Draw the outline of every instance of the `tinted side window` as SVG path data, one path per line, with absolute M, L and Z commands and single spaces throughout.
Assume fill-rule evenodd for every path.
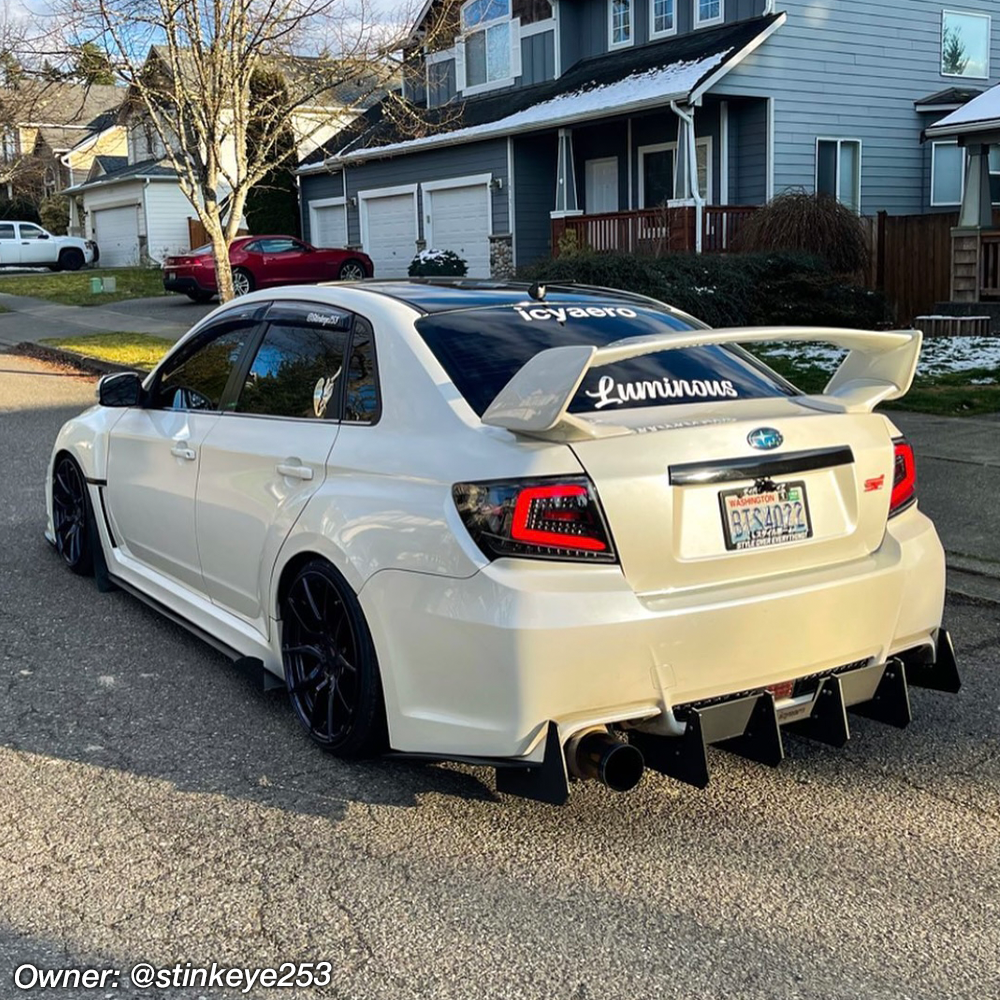
M 15 239 L 15 232 L 14 225 L 9 223 L 2 223 L 0 226 L 0 239 Z
M 257 324 L 254 320 L 243 319 L 221 324 L 206 331 L 169 362 L 162 372 L 155 387 L 153 404 L 155 408 L 170 409 L 217 410 L 237 359 Z
M 339 392 L 342 376 L 347 338 L 346 331 L 286 321 L 271 323 L 257 352 L 236 405 L 236 411 L 241 413 L 288 417 L 336 420 L 339 412 Z
M 368 321 L 358 317 L 355 323 L 352 341 L 351 353 L 348 366 L 344 406 L 344 420 L 349 421 L 370 423 L 377 421 L 380 411 L 380 405 L 376 367 L 373 344 L 372 327 Z
M 42 238 L 44 234 L 42 229 L 33 225 L 20 225 L 20 235 L 23 240 L 34 240 Z
M 298 251 L 302 249 L 301 245 L 297 244 L 294 240 L 274 238 L 275 239 L 264 239 L 259 241 L 260 251 L 267 254 L 277 254 Z

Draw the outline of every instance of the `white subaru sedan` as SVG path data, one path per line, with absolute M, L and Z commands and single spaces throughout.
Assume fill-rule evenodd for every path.
M 221 649 L 268 686 L 286 685 L 294 711 L 316 744 L 342 757 L 391 752 L 494 766 L 499 790 L 559 804 L 567 798 L 570 778 L 595 779 L 618 791 L 634 787 L 647 767 L 701 788 L 709 781 L 709 745 L 773 766 L 784 757 L 784 732 L 842 746 L 850 736 L 849 711 L 901 727 L 910 721 L 910 686 L 956 692 L 960 682 L 948 633 L 942 628 L 945 558 L 933 525 L 918 508 L 913 450 L 876 404 L 908 391 L 919 355 L 921 333 L 788 328 L 715 330 L 658 301 L 606 289 L 443 280 L 298 287 L 254 293 L 217 309 L 188 333 L 149 376 L 106 375 L 97 405 L 63 426 L 50 465 L 47 536 L 72 570 L 129 591 Z M 823 394 L 802 394 L 740 345 L 778 340 L 828 341 L 848 352 Z

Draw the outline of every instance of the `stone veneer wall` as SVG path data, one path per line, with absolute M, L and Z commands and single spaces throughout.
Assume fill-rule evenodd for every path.
M 492 278 L 504 280 L 514 277 L 513 247 L 512 234 L 499 234 L 490 236 L 490 274 Z

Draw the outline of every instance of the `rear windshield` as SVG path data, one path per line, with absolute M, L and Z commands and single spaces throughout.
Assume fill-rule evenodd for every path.
M 691 330 L 692 326 L 676 316 L 647 307 L 596 304 L 591 300 L 584 303 L 499 307 L 429 315 L 416 321 L 416 328 L 465 399 L 480 417 L 515 373 L 536 354 L 550 348 L 577 345 L 605 346 L 615 341 L 631 337 Z M 589 370 L 568 410 L 577 413 L 727 400 L 793 395 L 796 391 L 737 350 L 718 345 L 652 354 Z

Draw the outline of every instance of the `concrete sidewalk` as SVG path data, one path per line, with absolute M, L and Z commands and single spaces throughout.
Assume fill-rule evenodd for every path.
M 153 299 L 142 299 L 99 306 L 69 306 L 42 299 L 0 293 L 0 304 L 11 311 L 0 315 L 0 347 L 26 342 L 36 343 L 42 339 L 103 332 L 137 332 L 177 340 L 199 319 L 215 306 L 198 306 L 182 296 L 169 296 Z

